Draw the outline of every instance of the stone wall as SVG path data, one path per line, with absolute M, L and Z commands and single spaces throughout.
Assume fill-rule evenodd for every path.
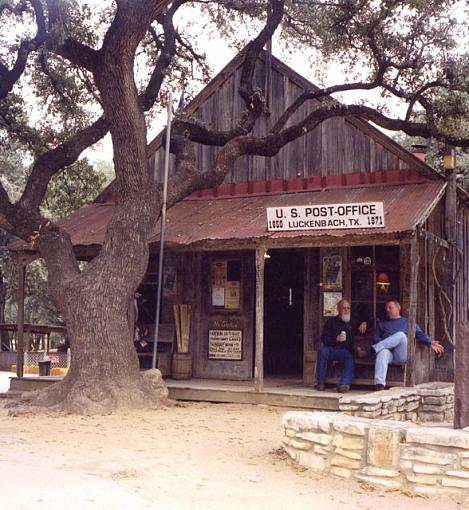
M 282 419 L 285 430 L 284 447 L 290 456 L 304 466 L 319 472 L 330 473 L 346 478 L 353 477 L 371 484 L 396 489 L 407 489 L 419 494 L 426 495 L 460 492 L 469 492 L 469 430 L 456 430 L 447 428 L 422 426 L 407 422 L 368 419 L 336 413 L 304 412 L 287 412 Z
M 389 420 L 405 420 L 415 422 L 453 422 L 454 403 L 454 384 L 434 382 L 418 385 L 412 388 L 396 388 L 364 395 L 348 395 L 341 398 L 339 402 L 339 410 L 350 415 L 368 418 L 377 418 Z

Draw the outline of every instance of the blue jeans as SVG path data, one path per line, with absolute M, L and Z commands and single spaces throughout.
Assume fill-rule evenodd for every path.
M 385 385 L 386 377 L 389 364 L 402 364 L 407 362 L 407 337 L 405 333 L 401 332 L 398 332 L 373 345 L 374 350 L 376 351 L 375 370 L 375 376 L 374 383 L 377 384 Z
M 342 365 L 340 384 L 351 385 L 354 373 L 354 363 L 353 356 L 348 349 L 340 347 L 328 346 L 323 346 L 319 349 L 317 372 L 317 380 L 318 384 L 324 384 L 326 378 L 327 366 L 328 361 L 339 361 Z

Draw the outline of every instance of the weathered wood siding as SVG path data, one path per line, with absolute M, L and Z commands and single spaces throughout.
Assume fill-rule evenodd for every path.
M 456 286 L 456 300 L 455 317 L 457 322 L 469 321 L 469 209 L 460 204 L 458 208 L 457 223 L 457 231 L 456 235 L 457 247 L 458 252 L 456 257 L 457 263 L 456 269 L 457 273 Z
M 369 133 L 373 131 L 370 127 L 364 129 L 360 121 L 341 118 L 333 118 L 324 122 L 310 133 L 288 144 L 274 158 L 254 157 L 243 157 L 238 160 L 232 173 L 226 177 L 226 182 L 234 182 L 282 179 L 322 175 L 339 175 L 344 173 L 404 169 L 414 166 L 411 161 L 402 159 Z M 212 129 L 225 130 L 234 125 L 244 107 L 243 103 L 237 92 L 241 71 L 239 67 L 195 108 L 194 115 Z M 271 113 L 262 115 L 254 130 L 254 136 L 263 136 L 278 119 L 281 114 L 308 85 L 306 81 L 275 59 L 273 67 L 272 80 Z M 200 169 L 204 171 L 213 166 L 219 148 L 197 145 L 196 154 Z M 155 154 L 151 156 L 149 165 L 157 180 L 161 181 L 164 162 L 164 149 L 160 146 Z M 265 62 L 259 61 L 255 75 L 255 86 L 264 89 L 265 77 Z M 303 119 L 311 110 L 311 102 L 303 105 L 290 120 L 289 125 Z
M 193 305 L 193 322 L 191 332 L 193 367 L 193 377 L 238 380 L 250 380 L 253 375 L 254 333 L 254 259 L 252 253 L 244 252 L 213 252 L 209 253 L 193 252 L 185 256 L 183 269 L 184 277 L 184 299 Z M 241 283 L 240 308 L 235 310 L 217 309 L 211 306 L 210 263 L 215 260 L 239 260 L 241 264 Z M 209 359 L 208 347 L 210 323 L 217 321 L 234 320 L 242 324 L 242 360 L 237 361 Z
M 432 350 L 420 345 L 416 351 L 415 380 L 416 384 L 430 380 L 451 381 L 454 373 L 453 359 L 451 346 L 443 340 L 445 329 L 444 324 L 448 319 L 443 312 L 441 301 L 446 302 L 440 295 L 442 291 L 439 286 L 446 288 L 448 276 L 444 262 L 447 252 L 447 248 L 441 246 L 431 238 L 421 238 L 419 244 L 420 264 L 420 272 L 418 286 L 419 291 L 418 296 L 417 322 L 432 339 L 443 341 L 446 350 L 445 356 L 437 358 Z M 441 239 L 445 239 L 445 200 L 440 200 L 433 210 L 423 226 L 425 231 Z

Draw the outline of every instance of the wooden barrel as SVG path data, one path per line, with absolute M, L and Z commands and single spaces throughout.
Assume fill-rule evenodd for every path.
M 317 351 L 305 351 L 304 354 L 304 364 L 303 381 L 305 385 L 315 385 L 316 370 L 317 356 L 318 355 Z
M 172 377 L 174 379 L 190 379 L 192 375 L 192 362 L 191 353 L 174 353 L 173 355 L 171 367 Z

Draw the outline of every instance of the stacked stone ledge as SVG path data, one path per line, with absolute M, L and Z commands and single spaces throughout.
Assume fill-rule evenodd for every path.
M 436 383 L 433 383 L 434 387 L 431 387 L 430 384 L 426 385 L 419 389 L 421 400 L 421 404 L 419 410 L 419 417 L 421 421 L 453 421 L 454 417 L 454 386 L 450 385 L 443 387 L 438 387 Z
M 460 431 L 446 428 L 426 427 L 407 422 L 369 419 L 332 413 L 290 412 L 284 415 L 283 422 L 285 430 L 284 447 L 288 454 L 301 465 L 319 472 L 333 474 L 346 478 L 353 477 L 368 483 L 393 489 L 409 489 L 419 494 L 426 495 L 464 492 L 469 494 L 469 430 Z
M 411 388 L 396 388 L 364 395 L 342 397 L 339 402 L 339 410 L 344 413 L 364 418 L 419 422 L 452 422 L 453 418 L 454 398 L 454 386 L 449 383 L 427 383 Z

